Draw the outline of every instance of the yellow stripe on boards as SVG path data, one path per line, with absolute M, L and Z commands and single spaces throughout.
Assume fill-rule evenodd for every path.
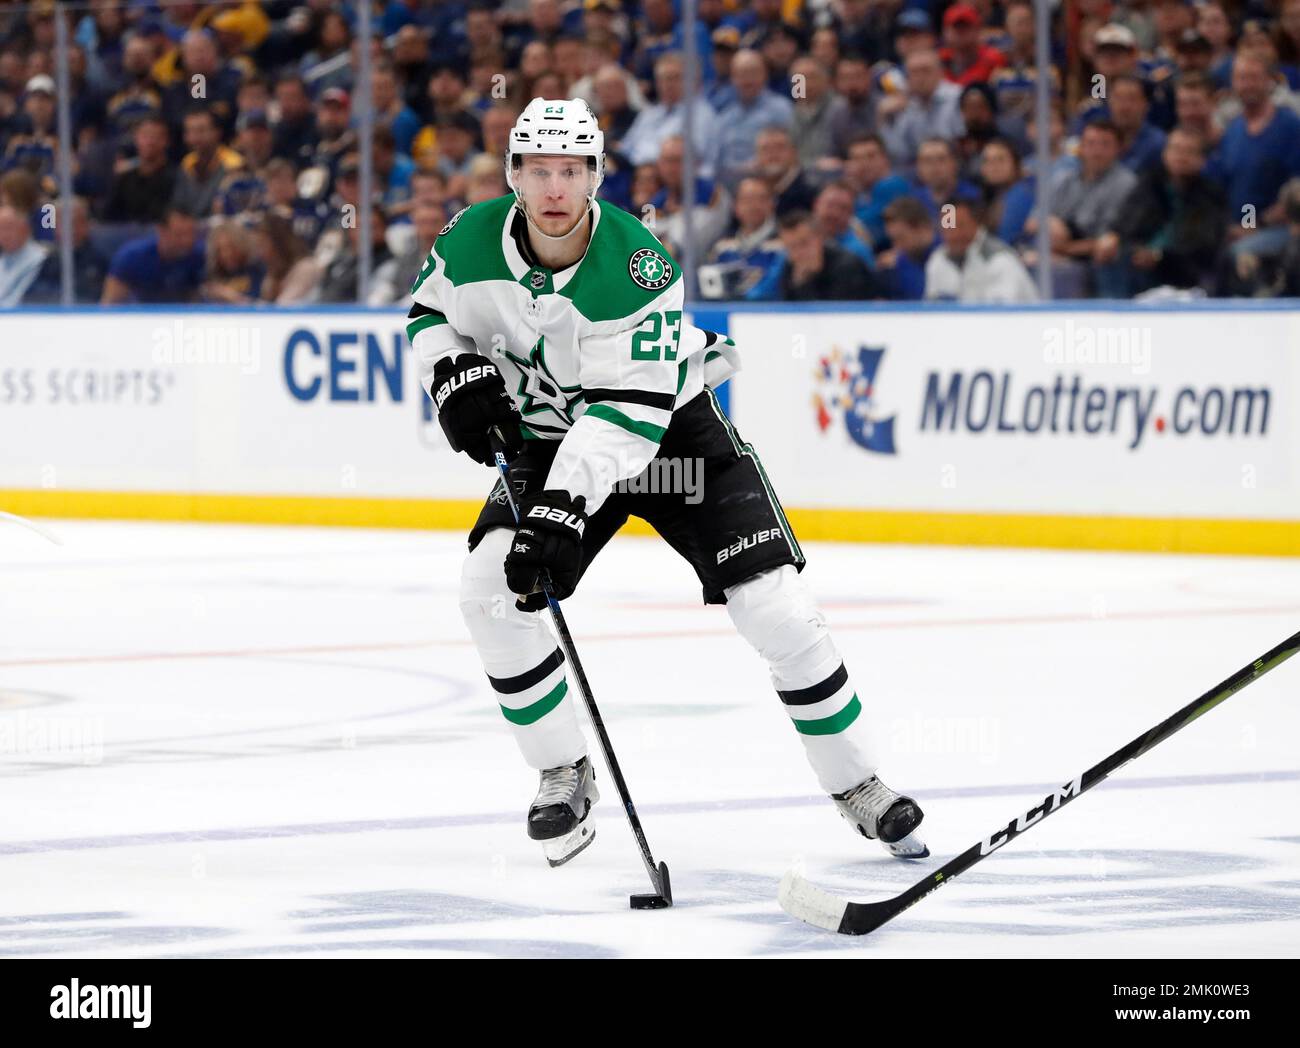
M 825 541 L 1180 552 L 1300 556 L 1300 521 L 1193 518 L 1156 518 L 837 509 L 785 509 L 795 534 L 803 541 Z M 32 517 L 162 520 L 468 530 L 476 520 L 484 501 L 407 498 L 373 498 L 0 489 L 0 510 Z M 632 518 L 619 533 L 648 536 L 656 534 L 646 523 Z
M 278 524 L 468 530 L 476 520 L 485 500 L 443 500 L 408 498 L 366 498 L 84 491 L 0 490 L 0 508 L 21 516 Z
M 801 541 L 835 541 L 1046 548 L 1300 556 L 1300 521 L 1199 518 L 1143 518 L 1137 517 L 805 509 L 787 509 L 787 516 Z

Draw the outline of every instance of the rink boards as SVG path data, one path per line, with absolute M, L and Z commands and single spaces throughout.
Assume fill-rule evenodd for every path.
M 809 539 L 1289 554 L 1300 554 L 1300 311 L 1279 303 L 1122 306 L 1089 304 L 1071 309 L 1028 308 L 762 307 L 699 311 L 697 324 L 731 333 L 745 366 L 725 390 L 738 431 L 753 445 L 801 536 Z M 316 309 L 307 311 L 97 310 L 0 314 L 0 509 L 25 515 L 466 528 L 493 479 L 483 468 L 450 453 L 417 378 L 401 310 Z

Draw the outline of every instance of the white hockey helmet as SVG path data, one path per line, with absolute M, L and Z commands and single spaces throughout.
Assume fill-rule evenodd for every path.
M 594 174 L 588 196 L 593 199 L 604 177 L 604 139 L 595 115 L 584 99 L 553 100 L 534 98 L 526 107 L 511 130 L 505 160 L 506 183 L 522 202 L 521 191 L 515 180 L 516 171 L 524 155 L 545 155 L 578 156 L 589 158 L 589 167 Z

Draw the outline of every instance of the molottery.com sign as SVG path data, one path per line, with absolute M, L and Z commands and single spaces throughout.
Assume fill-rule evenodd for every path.
M 733 386 L 733 413 L 741 433 L 754 444 L 784 501 L 795 506 L 978 512 L 1249 518 L 1300 521 L 1300 434 L 1295 407 L 1300 389 L 1300 320 L 1286 313 L 1095 314 L 1095 325 L 1065 314 L 1027 312 L 1003 314 L 736 314 L 730 329 L 746 364 Z
M 949 372 L 931 371 L 926 378 L 920 425 L 921 431 L 1100 437 L 1113 437 L 1124 441 L 1129 450 L 1137 450 L 1148 436 L 1165 434 L 1234 437 L 1267 436 L 1272 393 L 1269 385 L 1185 387 L 1166 392 L 1155 386 L 1117 385 L 1091 382 L 1083 373 L 1055 374 L 1049 383 L 1019 382 L 1013 371 L 958 370 Z

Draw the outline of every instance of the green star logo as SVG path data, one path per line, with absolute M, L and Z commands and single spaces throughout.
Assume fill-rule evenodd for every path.
M 548 410 L 552 412 L 567 426 L 573 425 L 572 407 L 583 396 L 581 385 L 562 386 L 550 371 L 545 359 L 544 336 L 541 336 L 525 358 L 505 350 L 505 357 L 520 370 L 522 375 L 517 394 L 521 401 L 521 414 L 527 417 Z

